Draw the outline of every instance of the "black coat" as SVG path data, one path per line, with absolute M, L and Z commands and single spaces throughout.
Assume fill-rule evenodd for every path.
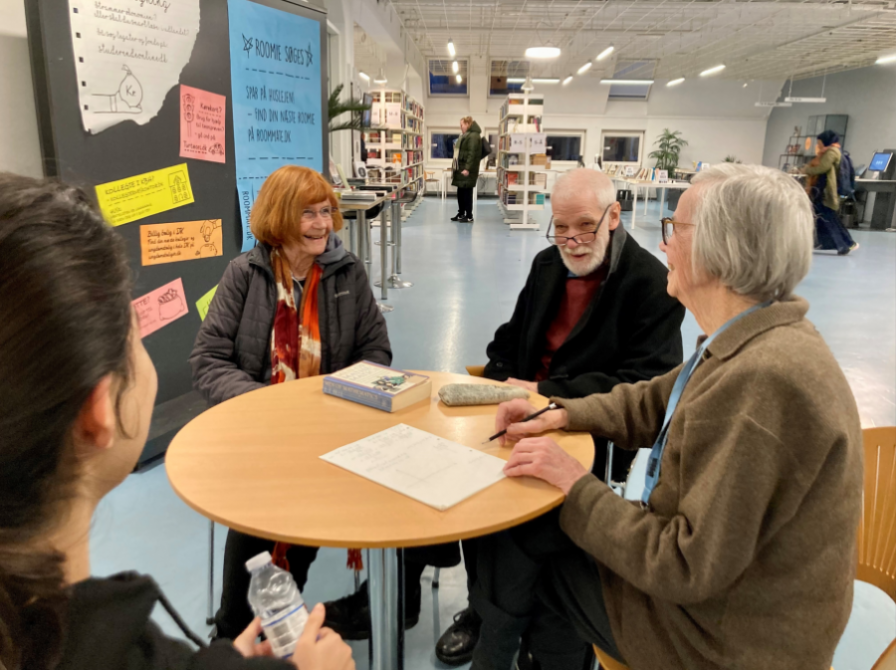
M 194 387 L 212 405 L 269 384 L 271 375 L 270 342 L 277 302 L 276 287 L 270 263 L 270 248 L 260 245 L 231 261 L 224 273 L 206 317 L 199 331 L 190 357 Z M 324 267 L 318 290 L 319 320 L 321 340 L 321 374 L 330 373 L 362 360 L 387 365 L 391 364 L 392 354 L 385 321 L 377 306 L 362 261 L 345 249 L 337 236 L 331 233 L 327 249 L 316 261 Z
M 538 390 L 541 395 L 574 398 L 608 392 L 617 384 L 647 380 L 670 371 L 682 362 L 683 353 L 680 329 L 685 311 L 683 306 L 666 293 L 667 271 L 660 261 L 642 247 L 620 226 L 612 234 L 608 275 L 570 335 L 553 356 L 547 380 L 539 382 Z M 499 327 L 487 351 L 489 361 L 485 370 L 485 377 L 503 381 L 510 377 L 533 381 L 540 366 L 546 343 L 546 333 L 556 314 L 564 294 L 568 271 L 561 258 L 559 248 L 551 247 L 535 256 L 528 279 L 509 322 Z
M 457 164 L 452 179 L 452 185 L 458 187 L 475 188 L 477 181 L 482 157 L 481 134 L 481 128 L 474 120 L 468 130 L 458 140 Z M 467 177 L 462 174 L 463 170 L 469 171 Z
M 56 670 L 287 670 L 294 667 L 289 663 L 271 658 L 244 659 L 229 641 L 214 642 L 210 647 L 184 626 L 151 578 L 133 573 L 122 573 L 106 579 L 89 579 L 74 585 L 66 617 L 66 632 L 62 659 Z M 187 643 L 167 637 L 149 617 L 157 604 L 161 604 L 187 636 L 199 647 L 198 651 Z

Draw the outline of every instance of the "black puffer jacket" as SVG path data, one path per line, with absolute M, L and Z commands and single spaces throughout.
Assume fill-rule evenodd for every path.
M 122 573 L 105 579 L 89 579 L 74 585 L 66 617 L 67 626 L 62 658 L 56 670 L 288 670 L 295 667 L 287 662 L 271 658 L 244 658 L 229 641 L 220 641 L 208 646 L 186 627 L 161 593 L 153 579 L 136 573 Z M 149 617 L 157 603 L 161 604 L 187 636 L 199 647 L 198 651 L 184 642 L 167 637 Z
M 271 375 L 270 340 L 276 308 L 276 287 L 270 263 L 270 247 L 260 245 L 231 261 L 222 277 L 206 318 L 200 329 L 190 358 L 194 387 L 212 405 L 269 384 Z M 318 296 L 321 343 L 321 374 L 330 373 L 362 360 L 389 365 L 393 359 L 385 321 L 377 306 L 361 261 L 345 249 L 337 235 L 330 235 L 326 251 L 315 261 L 323 267 Z

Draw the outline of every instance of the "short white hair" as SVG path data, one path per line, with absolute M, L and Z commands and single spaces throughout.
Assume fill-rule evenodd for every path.
M 757 165 L 721 164 L 695 176 L 692 182 L 700 191 L 694 214 L 693 260 L 695 272 L 704 271 L 717 278 L 734 292 L 759 301 L 787 298 L 810 270 L 814 240 L 814 214 L 806 193 L 794 178 L 778 170 Z
M 566 172 L 556 180 L 551 193 L 551 200 L 556 198 L 567 199 L 576 195 L 590 192 L 596 197 L 598 207 L 602 210 L 617 201 L 615 188 L 611 180 L 601 172 L 586 168 L 577 168 Z

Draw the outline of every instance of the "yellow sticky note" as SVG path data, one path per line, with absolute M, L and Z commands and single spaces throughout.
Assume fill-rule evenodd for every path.
M 217 285 L 216 285 L 196 302 L 197 309 L 199 313 L 200 317 L 203 322 L 206 317 L 212 300 L 217 290 Z
M 194 202 L 187 166 L 185 163 L 95 186 L 100 207 L 104 216 L 111 225 L 117 226 Z

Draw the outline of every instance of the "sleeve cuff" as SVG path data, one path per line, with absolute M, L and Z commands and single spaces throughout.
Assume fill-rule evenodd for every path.
M 591 413 L 587 410 L 588 398 L 572 399 L 555 397 L 551 397 L 550 401 L 567 410 L 569 422 L 566 430 L 573 432 L 590 432 L 593 426 L 589 419 Z

